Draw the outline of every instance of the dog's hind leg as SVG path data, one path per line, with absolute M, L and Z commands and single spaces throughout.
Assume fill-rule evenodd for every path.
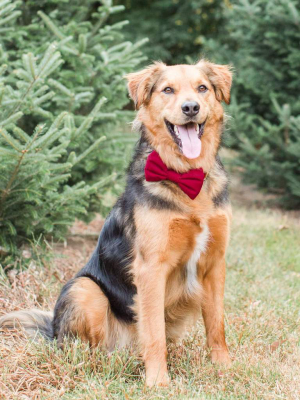
M 72 280 L 66 284 L 61 293 L 55 308 L 53 325 L 54 331 L 54 337 L 56 337 L 59 345 L 62 345 L 65 337 L 68 336 L 78 337 L 83 341 L 89 342 L 93 347 L 98 345 L 103 346 L 111 350 L 117 345 L 128 345 L 132 338 L 132 330 L 130 326 L 123 326 L 116 318 L 110 310 L 109 301 L 100 288 L 94 281 L 87 277 L 80 277 Z

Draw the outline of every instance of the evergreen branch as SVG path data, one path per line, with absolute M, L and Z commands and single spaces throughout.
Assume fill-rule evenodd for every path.
M 93 117 L 86 117 L 82 123 L 79 127 L 74 133 L 72 137 L 72 139 L 77 139 L 83 132 L 88 130 L 91 125 L 93 121 Z
M 37 73 L 37 68 L 34 57 L 32 53 L 28 53 L 29 68 L 33 78 L 35 78 Z
M 62 154 L 63 151 L 66 152 L 65 150 L 69 144 L 70 142 L 70 140 L 65 140 L 64 142 L 59 145 L 54 147 L 48 151 L 48 155 L 55 156 L 55 154 Z
M 102 97 L 97 103 L 94 108 L 89 115 L 82 123 L 79 127 L 74 133 L 72 139 L 75 139 L 79 137 L 84 131 L 88 130 L 96 116 L 101 107 L 107 100 L 105 97 Z
M 6 64 L 2 64 L 4 65 L 1 65 L 0 70 L 0 76 L 4 74 L 7 69 L 7 65 Z
M 43 20 L 50 30 L 61 40 L 60 45 L 61 49 L 63 50 L 71 53 L 75 55 L 79 58 L 81 58 L 82 61 L 86 66 L 89 70 L 92 76 L 94 72 L 89 66 L 82 58 L 81 56 L 81 52 L 72 46 L 67 46 L 64 44 L 74 38 L 72 37 L 65 37 L 62 33 L 49 17 L 42 12 L 43 11 L 38 11 L 38 13 L 37 13 Z
M 110 182 L 116 178 L 117 176 L 116 172 L 113 172 L 113 173 L 102 179 L 101 181 L 97 182 L 92 186 L 91 186 L 90 190 L 98 190 L 103 187 Z
M 4 95 L 4 88 L 1 84 L 0 89 L 0 106 L 1 106 Z
M 63 93 L 70 97 L 74 97 L 74 93 L 72 92 L 65 86 L 59 82 L 55 80 L 49 78 L 48 83 L 53 86 L 57 89 L 61 91 Z
M 87 45 L 87 35 L 81 34 L 80 33 L 78 41 L 79 49 L 79 53 L 84 53 L 86 51 Z
M 35 96 L 38 97 L 44 94 L 49 88 L 49 86 L 48 85 L 44 85 L 42 86 L 35 92 Z M 48 81 L 49 83 L 49 80 Z
M 44 55 L 44 56 L 41 61 L 38 68 L 38 74 L 40 75 L 46 66 L 49 61 L 50 60 L 57 49 L 57 43 L 55 42 L 49 46 Z
M 0 146 L 0 155 L 4 155 L 2 156 L 6 155 L 10 157 L 18 157 L 19 155 L 12 150 L 5 148 L 4 148 Z
M 14 32 L 14 28 L 10 27 L 5 27 L 7 28 L 0 28 L 0 34 L 1 34 L 9 32 Z
M 28 76 L 31 75 L 31 78 L 35 79 L 35 74 L 33 74 L 33 76 L 32 73 L 31 68 L 30 66 L 28 54 L 23 54 L 22 58 L 23 66 L 25 70 L 28 74 Z
M 25 93 L 24 94 L 17 104 L 10 113 L 9 117 L 13 114 L 18 111 L 21 105 L 28 95 L 34 86 L 37 81 L 43 73 L 45 69 L 51 61 L 51 59 L 54 52 L 54 56 L 55 56 L 56 45 L 55 44 L 51 44 L 46 52 L 44 57 L 39 66 L 37 74 L 35 78 L 33 78 Z M 56 53 L 56 54 L 60 54 L 58 53 Z
M 107 20 L 109 18 L 109 14 L 107 11 L 103 16 L 99 18 L 99 20 L 95 25 L 91 32 L 89 37 L 93 37 L 94 35 L 98 33 L 99 30 L 102 26 Z
M 64 119 L 67 114 L 67 112 L 62 112 L 54 121 L 48 130 L 47 133 L 37 140 L 33 146 L 33 149 L 42 147 L 51 137 L 53 135 L 57 135 L 58 133 L 58 136 L 52 137 L 52 139 L 51 143 L 59 137 L 59 135 L 67 132 L 67 130 L 66 130 L 62 133 L 58 130 Z M 44 124 L 43 127 L 45 126 Z
M 14 11 L 13 13 L 7 16 L 7 17 L 0 20 L 0 26 L 5 24 L 16 18 L 21 15 L 21 11 Z
M 101 142 L 107 139 L 106 138 L 104 135 L 97 140 L 84 152 L 78 157 L 76 159 L 73 165 L 78 164 L 80 162 L 95 149 L 96 149 Z
M 11 0 L 1 0 L 0 3 L 0 8 L 7 6 L 6 5 L 11 3 Z
M 57 171 L 61 170 L 66 171 L 68 169 L 72 168 L 72 163 L 68 162 L 66 163 L 56 165 L 52 165 L 49 167 L 49 171 Z
M 1 129 L 0 127 L 0 133 L 6 142 L 12 146 L 17 152 L 19 152 L 23 151 L 22 148 L 18 142 L 4 129 Z
M 52 21 L 48 16 L 41 11 L 38 11 L 37 13 L 42 19 L 47 26 L 58 38 L 62 40 L 65 39 L 65 36 L 59 29 Z
M 66 46 L 60 46 L 61 49 L 65 52 L 79 57 L 80 58 L 81 58 L 81 54 L 77 51 L 79 50 L 72 48 L 74 47 Z
M 20 69 L 16 69 L 14 72 L 20 80 L 21 79 L 22 79 L 28 82 L 32 81 L 31 80 L 31 78 L 29 74 L 26 70 L 19 68 Z
M 2 192 L 2 194 L 0 200 L 0 217 L 3 211 L 3 206 L 9 193 L 13 183 L 19 171 L 22 162 L 27 152 L 29 151 L 30 147 L 42 130 L 42 127 L 39 132 L 39 130 L 37 130 L 32 140 L 24 150 L 22 150 L 22 154 L 20 156 L 17 164 L 7 184 L 5 189 Z M 0 132 L 1 134 L 1 130 L 0 128 Z
M 18 189 L 14 190 L 16 189 L 11 190 L 10 194 L 11 193 L 22 192 L 28 193 L 27 192 L 33 193 L 39 197 L 41 197 L 41 193 L 37 191 L 31 189 L 25 188 L 27 189 Z M 13 203 L 16 204 L 18 203 Z M 10 205 L 12 205 L 11 203 Z
M 3 210 L 3 206 L 9 193 L 10 193 L 10 189 L 17 174 L 19 170 L 21 164 L 25 155 L 25 152 L 23 152 L 19 158 L 18 162 L 7 185 L 5 189 L 2 192 L 2 194 L 0 200 L 0 217 L 1 215 Z
M 36 148 L 37 146 L 42 149 L 44 147 L 47 145 L 48 146 L 50 145 L 63 135 L 70 132 L 69 131 L 68 128 L 63 128 L 62 130 L 58 130 L 58 129 L 51 131 L 50 130 L 40 139 L 38 143 L 34 144 Z
M 60 181 L 64 181 L 68 179 L 71 175 L 70 173 L 66 173 L 68 174 L 64 174 L 50 178 L 48 182 L 47 181 L 47 186 L 50 182 L 52 184 Z
M 1 121 L 0 125 L 3 127 L 4 127 L 10 124 L 15 123 L 23 116 L 23 113 L 19 111 L 19 112 L 16 113 L 12 115 L 8 118 L 2 121 Z
M 35 107 L 34 109 L 36 113 L 42 116 L 46 119 L 48 118 L 49 120 L 52 116 L 52 113 L 45 110 L 40 107 Z
M 35 100 L 34 100 L 33 104 L 36 106 L 49 100 L 55 95 L 55 92 L 51 91 L 52 92 L 49 92 Z

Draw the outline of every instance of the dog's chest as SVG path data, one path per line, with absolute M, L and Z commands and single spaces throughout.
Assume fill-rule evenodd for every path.
M 207 224 L 205 224 L 201 233 L 197 235 L 196 239 L 196 243 L 192 254 L 186 265 L 186 290 L 189 295 L 191 295 L 199 291 L 200 287 L 197 276 L 197 267 L 198 261 L 202 253 L 204 253 L 207 247 L 210 235 L 209 229 Z

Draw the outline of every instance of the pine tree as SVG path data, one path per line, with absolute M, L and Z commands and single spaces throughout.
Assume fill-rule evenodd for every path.
M 282 204 L 288 207 L 300 207 L 300 99 L 299 95 L 300 81 L 300 52 L 299 48 L 300 38 L 300 15 L 299 2 L 294 0 L 235 0 L 232 8 L 226 10 L 226 21 L 218 40 L 207 40 L 206 45 L 207 53 L 217 62 L 232 63 L 236 69 L 233 92 L 233 101 L 229 111 L 233 118 L 229 144 L 239 150 L 238 165 L 242 166 L 245 179 L 281 196 Z
M 105 186 L 118 190 L 118 175 L 123 172 L 128 139 L 116 131 L 116 123 L 126 119 L 126 112 L 121 110 L 128 100 L 123 76 L 139 64 L 142 58 L 139 48 L 144 42 L 135 43 L 124 42 L 121 30 L 127 21 L 112 25 L 106 24 L 110 15 L 124 8 L 112 6 L 111 0 L 103 1 L 101 7 L 97 1 L 85 1 L 59 2 L 51 0 L 37 2 L 29 1 L 0 0 L 0 225 L 0 254 L 14 251 L 25 240 L 48 234 L 55 237 L 63 237 L 76 217 L 82 217 L 94 209 L 100 210 L 105 198 L 101 192 Z

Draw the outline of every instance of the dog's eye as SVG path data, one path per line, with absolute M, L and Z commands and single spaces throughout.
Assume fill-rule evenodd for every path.
M 166 87 L 163 91 L 164 93 L 169 94 L 173 93 L 175 91 L 170 87 Z
M 204 85 L 200 85 L 198 88 L 198 91 L 203 93 L 204 92 L 205 92 L 209 89 Z

